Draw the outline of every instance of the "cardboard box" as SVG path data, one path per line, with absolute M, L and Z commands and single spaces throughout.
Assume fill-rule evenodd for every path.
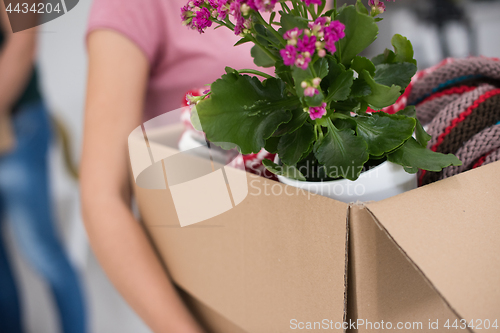
M 474 326 L 482 321 L 482 328 L 457 329 L 462 332 L 483 331 L 489 319 L 489 326 L 500 320 L 500 207 L 497 201 L 500 197 L 500 163 L 491 164 L 430 185 L 379 202 L 349 205 L 233 169 L 224 176 L 231 195 L 231 181 L 240 173 L 246 176 L 249 192 L 243 200 L 233 200 L 231 209 L 199 223 L 181 227 L 165 166 L 170 158 L 178 156 L 177 141 L 182 131 L 180 124 L 152 130 L 146 125 L 130 134 L 129 145 L 137 202 L 146 228 L 168 271 L 187 303 L 209 332 L 228 333 L 268 333 L 302 331 L 357 332 L 406 331 L 438 332 L 457 331 L 451 325 L 464 326 L 459 320 L 474 321 Z M 200 193 L 210 201 L 217 194 L 205 189 Z M 191 156 L 191 164 L 207 163 L 198 158 Z M 193 202 L 192 211 L 198 210 L 199 206 Z M 199 193 L 193 193 L 193 200 L 200 198 Z M 220 169 L 212 167 L 214 173 Z

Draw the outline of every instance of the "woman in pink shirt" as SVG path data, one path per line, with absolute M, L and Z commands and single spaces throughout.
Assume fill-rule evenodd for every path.
M 203 36 L 181 25 L 180 10 L 186 0 L 95 0 L 91 14 L 87 40 L 89 57 L 88 93 L 87 99 L 81 177 L 82 200 L 84 219 L 92 246 L 107 274 L 124 297 L 151 328 L 155 332 L 193 333 L 203 331 L 184 306 L 157 258 L 141 226 L 135 219 L 130 208 L 131 193 L 129 187 L 127 137 L 142 122 L 163 113 L 180 107 L 185 92 L 212 82 L 223 74 L 225 65 L 238 69 L 254 67 L 250 55 L 249 46 L 231 47 L 239 38 L 227 29 L 208 30 Z

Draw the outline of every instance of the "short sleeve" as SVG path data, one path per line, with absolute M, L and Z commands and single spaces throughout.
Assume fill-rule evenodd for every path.
M 145 54 L 151 65 L 154 64 L 158 57 L 161 50 L 161 45 L 164 43 L 161 12 L 159 0 L 94 0 L 90 14 L 88 27 L 86 35 L 88 36 L 91 32 L 100 29 L 110 29 L 122 34 L 128 38 L 140 48 Z

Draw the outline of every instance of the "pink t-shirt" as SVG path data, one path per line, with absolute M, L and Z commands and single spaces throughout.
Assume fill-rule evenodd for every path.
M 227 65 L 235 69 L 256 68 L 250 55 L 251 44 L 247 43 L 236 47 L 232 47 L 239 38 L 233 32 L 226 28 L 213 29 L 214 25 L 203 34 L 197 32 L 186 27 L 181 24 L 180 9 L 188 0 L 94 0 L 89 22 L 88 33 L 98 29 L 111 29 L 125 35 L 139 47 L 148 58 L 150 65 L 150 76 L 148 90 L 146 99 L 144 120 L 150 119 L 166 112 L 179 108 L 187 91 L 211 83 L 225 73 L 224 69 Z

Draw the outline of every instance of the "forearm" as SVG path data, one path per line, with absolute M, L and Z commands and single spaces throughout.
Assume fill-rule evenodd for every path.
M 0 51 L 0 86 L 0 112 L 4 110 L 10 109 L 22 94 L 31 77 L 35 61 L 36 45 L 36 28 L 34 28 L 16 33 L 12 33 L 8 24 L 8 19 L 4 9 L 3 2 L 0 6 L 0 19 L 5 39 L 4 43 Z
M 24 45 L 14 40 L 9 40 L 0 53 L 0 73 L 3 73 L 0 77 L 0 110 L 5 109 L 10 109 L 21 95 L 23 92 L 29 80 L 33 70 L 34 56 L 34 45 Z
M 92 246 L 102 265 L 114 284 L 133 308 L 156 333 L 201 333 L 201 330 L 181 301 L 149 242 L 140 224 L 134 219 L 129 206 L 130 200 L 127 145 L 127 139 L 132 130 L 140 124 L 149 75 L 149 63 L 143 52 L 127 38 L 112 31 L 103 30 L 94 32 L 89 37 L 89 74 L 83 151 L 81 167 L 81 188 L 84 219 Z
M 141 226 L 133 217 L 131 212 L 124 202 L 113 198 L 100 200 L 94 197 L 90 199 L 84 199 L 84 210 L 86 226 L 92 246 L 102 266 L 116 287 L 127 301 L 151 328 L 155 332 L 164 333 L 202 332 L 186 309 L 164 271 L 151 246 Z

